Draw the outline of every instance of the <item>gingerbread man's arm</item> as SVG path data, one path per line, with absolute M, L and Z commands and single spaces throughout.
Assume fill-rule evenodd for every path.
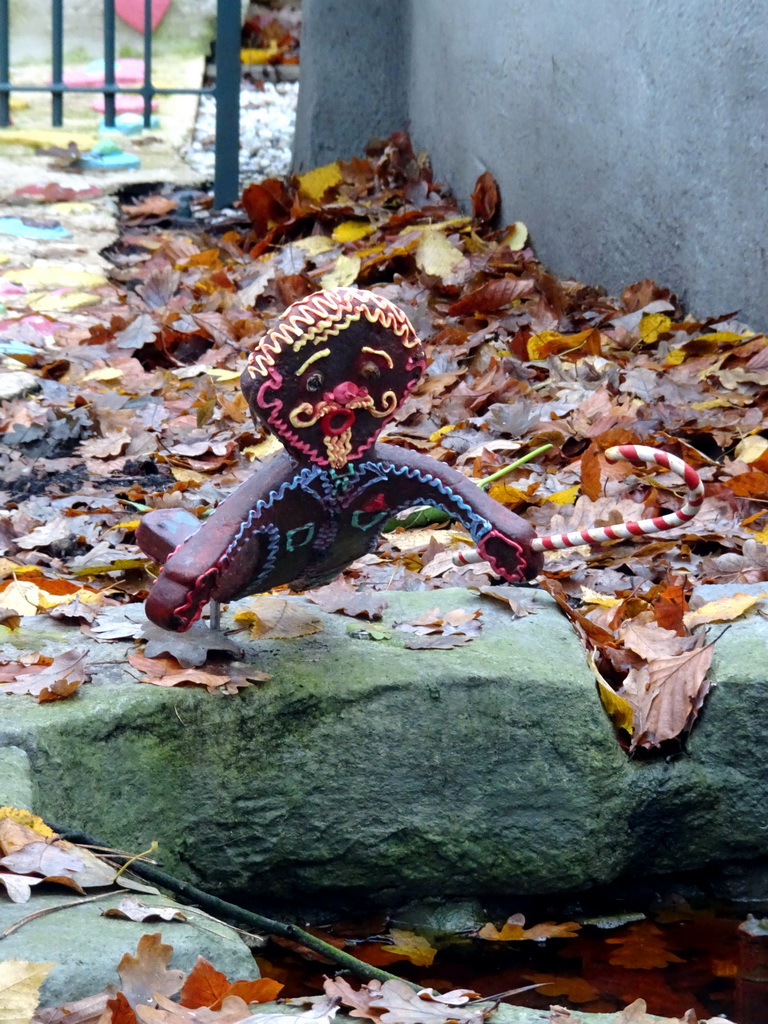
M 377 442 L 372 455 L 387 473 L 387 504 L 400 509 L 419 504 L 429 504 L 439 507 L 464 525 L 477 544 L 478 552 L 491 563 L 494 572 L 510 582 L 533 578 L 540 572 L 543 555 L 531 547 L 537 533 L 528 523 L 483 492 L 473 481 L 457 471 L 423 454 Z
M 261 511 L 283 484 L 296 476 L 296 464 L 283 451 L 235 490 L 208 519 L 195 529 L 190 512 L 179 515 L 179 510 L 159 510 L 148 514 L 146 526 L 136 534 L 140 545 L 151 557 L 166 561 L 145 605 L 149 619 L 165 629 L 184 632 L 198 618 L 209 599 L 226 600 L 243 591 L 247 592 L 270 567 L 274 560 L 277 529 Z M 165 558 L 173 538 L 182 540 Z

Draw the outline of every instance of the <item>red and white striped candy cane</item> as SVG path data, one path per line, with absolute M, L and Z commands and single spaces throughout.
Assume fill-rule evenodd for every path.
M 696 471 L 681 459 L 658 449 L 640 445 L 620 445 L 606 450 L 604 454 L 609 462 L 624 460 L 635 463 L 647 463 L 660 465 L 678 475 L 687 485 L 688 491 L 684 505 L 679 511 L 652 518 L 609 526 L 582 530 L 569 533 L 536 538 L 531 544 L 532 549 L 538 551 L 560 550 L 584 544 L 600 544 L 610 540 L 621 540 L 636 536 L 659 533 L 690 521 L 697 513 L 702 503 L 704 490 L 702 483 Z M 455 564 L 461 565 L 483 560 L 476 550 L 457 554 L 454 558 Z

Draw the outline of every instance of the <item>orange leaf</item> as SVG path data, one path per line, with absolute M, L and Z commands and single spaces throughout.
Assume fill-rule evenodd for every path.
M 270 978 L 262 978 L 250 981 L 242 980 L 233 983 L 217 1003 L 212 1005 L 211 1009 L 220 1009 L 223 999 L 232 996 L 240 997 L 247 1003 L 265 1003 L 273 1001 L 284 987 L 282 983 Z
M 107 1007 L 111 1014 L 111 1024 L 137 1024 L 137 1019 L 134 1010 L 122 992 L 118 992 L 115 997 L 107 1001 Z
M 225 975 L 214 968 L 212 964 L 203 957 L 199 955 L 181 990 L 179 1001 L 180 1005 L 192 1009 L 203 1007 L 211 1007 L 215 1004 L 220 1002 L 231 986 Z

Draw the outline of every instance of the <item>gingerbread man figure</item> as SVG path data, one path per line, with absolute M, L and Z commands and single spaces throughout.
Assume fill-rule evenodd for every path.
M 418 382 L 425 366 L 421 344 L 404 312 L 380 295 L 351 287 L 316 293 L 289 306 L 252 352 L 240 383 L 254 417 L 264 423 L 283 443 L 284 449 L 243 483 L 202 523 L 184 510 L 156 510 L 144 516 L 137 533 L 138 546 L 163 567 L 145 604 L 148 617 L 156 624 L 174 631 L 188 630 L 210 600 L 225 602 L 285 584 L 298 591 L 328 583 L 353 561 L 372 550 L 386 521 L 396 512 L 417 505 L 435 505 L 467 528 L 481 556 L 506 581 L 522 581 L 538 575 L 543 557 L 532 526 L 481 491 L 470 478 L 428 456 L 379 442 L 377 437 Z

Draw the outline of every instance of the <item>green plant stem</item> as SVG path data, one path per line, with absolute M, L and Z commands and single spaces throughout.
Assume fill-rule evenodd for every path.
M 525 455 L 490 475 L 477 481 L 477 486 L 484 487 L 491 483 L 500 479 L 512 471 L 527 463 L 536 457 L 552 448 L 552 444 L 549 443 L 538 447 Z
M 297 943 L 321 954 L 340 968 L 349 972 L 364 981 L 373 980 L 384 982 L 390 980 L 404 981 L 397 976 L 365 963 L 347 952 L 341 950 L 293 924 L 272 919 L 220 899 L 184 881 L 170 875 L 153 865 L 134 860 L 130 867 L 130 872 L 152 883 L 162 887 L 201 907 L 213 915 L 243 924 L 247 929 L 273 934 Z M 68 842 L 96 847 L 109 856 L 127 856 L 115 852 L 106 844 L 84 832 L 48 823 L 52 829 Z

